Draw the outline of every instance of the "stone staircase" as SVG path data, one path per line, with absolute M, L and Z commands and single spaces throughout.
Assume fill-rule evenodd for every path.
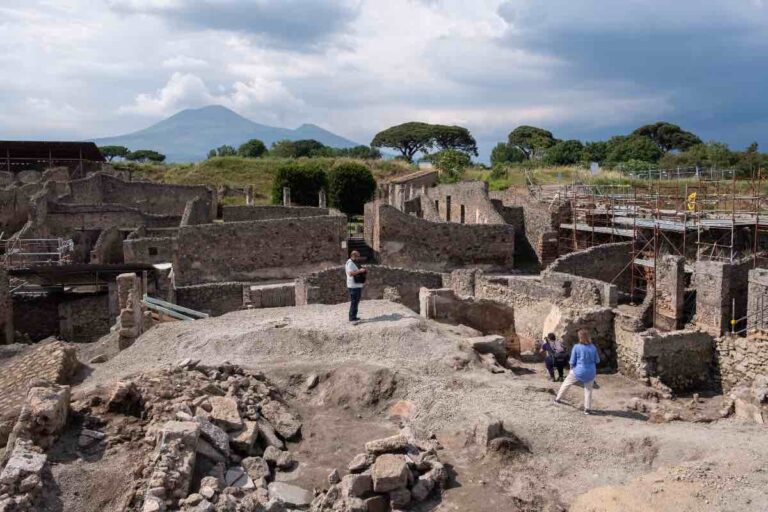
M 375 262 L 375 257 L 374 252 L 372 248 L 368 246 L 363 237 L 349 237 L 347 246 L 348 248 L 348 254 L 355 250 L 359 252 L 364 263 L 370 264 Z

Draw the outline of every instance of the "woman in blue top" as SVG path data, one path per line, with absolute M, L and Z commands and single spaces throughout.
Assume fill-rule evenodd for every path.
M 591 414 L 591 401 L 593 385 L 596 374 L 596 366 L 600 359 L 596 348 L 589 339 L 588 332 L 582 328 L 578 333 L 579 343 L 571 350 L 570 365 L 570 371 L 562 385 L 555 399 L 555 403 L 561 403 L 561 398 L 570 387 L 577 382 L 583 385 L 584 389 L 584 414 Z

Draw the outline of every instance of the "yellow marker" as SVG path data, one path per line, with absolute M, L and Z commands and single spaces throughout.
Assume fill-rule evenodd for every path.
M 695 208 L 695 204 L 697 196 L 697 192 L 693 192 L 688 195 L 687 202 L 687 206 L 689 210 L 694 210 Z

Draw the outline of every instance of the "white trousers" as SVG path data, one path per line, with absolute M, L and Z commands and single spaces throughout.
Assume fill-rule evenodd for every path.
M 566 377 L 559 390 L 557 395 L 557 399 L 560 400 L 569 388 L 573 385 L 579 383 L 573 371 L 570 371 Z M 594 381 L 594 379 L 582 384 L 584 388 L 584 410 L 591 410 L 592 392 Z

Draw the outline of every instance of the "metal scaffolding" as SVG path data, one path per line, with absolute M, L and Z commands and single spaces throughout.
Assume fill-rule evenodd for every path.
M 48 239 L 21 239 L 13 238 L 4 240 L 0 238 L 0 253 L 5 268 L 23 268 L 35 266 L 53 266 L 71 263 L 74 250 L 74 244 L 72 240 L 60 238 Z

